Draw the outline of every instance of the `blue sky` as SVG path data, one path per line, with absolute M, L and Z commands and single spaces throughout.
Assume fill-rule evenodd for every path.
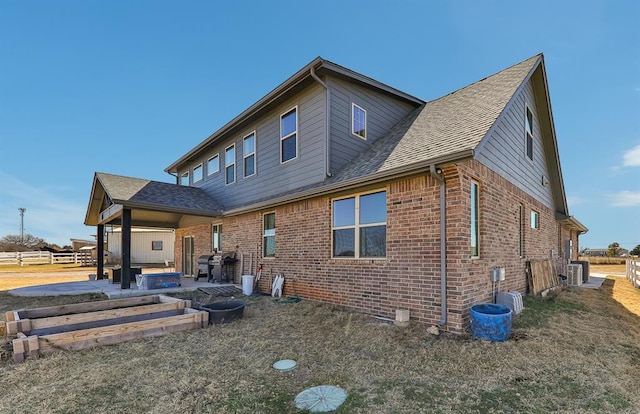
M 222 2 L 204 1 L 118 0 L 36 1 L 0 0 L 0 236 L 19 233 L 19 207 L 25 207 L 25 231 L 55 244 L 70 244 L 69 238 L 90 239 L 95 229 L 83 225 L 94 172 L 98 171 L 170 182 L 175 182 L 163 169 L 318 55 L 428 101 L 434 99 L 539 53 L 544 53 L 558 143 L 570 213 L 591 229 L 581 240 L 581 247 L 605 247 L 615 240 L 628 249 L 640 243 L 640 55 L 640 1 L 431 1 L 409 0 L 381 1 L 244 1 Z

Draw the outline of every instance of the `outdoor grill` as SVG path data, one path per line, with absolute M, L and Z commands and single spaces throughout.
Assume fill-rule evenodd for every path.
M 194 279 L 196 282 L 202 274 L 207 275 L 207 282 L 211 282 L 215 278 L 221 281 L 221 273 L 222 269 L 221 266 L 222 256 L 217 254 L 213 255 L 205 255 L 199 256 L 198 261 L 198 269 Z M 215 267 L 215 266 L 218 266 L 217 273 Z

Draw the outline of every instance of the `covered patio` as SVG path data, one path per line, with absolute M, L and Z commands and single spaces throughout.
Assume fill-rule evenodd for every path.
M 97 232 L 97 274 L 104 274 L 104 243 L 105 225 L 121 226 L 122 248 L 120 290 L 130 289 L 130 284 L 133 280 L 130 270 L 131 266 L 131 227 L 154 228 L 174 228 L 185 227 L 208 222 L 222 214 L 222 207 L 200 188 L 96 172 L 94 176 L 91 193 L 84 224 L 90 226 L 96 226 Z M 194 264 L 194 251 L 186 253 L 184 258 L 175 258 Z

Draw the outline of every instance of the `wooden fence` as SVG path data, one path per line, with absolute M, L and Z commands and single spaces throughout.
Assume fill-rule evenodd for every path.
M 90 265 L 94 263 L 94 260 L 90 251 L 84 252 L 62 253 L 54 253 L 46 251 L 30 251 L 28 252 L 0 252 L 0 265 L 13 265 L 18 264 L 21 266 L 33 264 L 56 264 L 69 263 Z
M 627 279 L 629 279 L 635 287 L 640 287 L 640 260 L 634 259 L 628 259 L 626 263 L 626 273 Z

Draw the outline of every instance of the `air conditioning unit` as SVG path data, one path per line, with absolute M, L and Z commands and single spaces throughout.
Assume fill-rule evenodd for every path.
M 496 303 L 506 306 L 511 309 L 514 314 L 517 315 L 524 309 L 522 296 L 520 292 L 514 291 L 508 292 L 501 292 L 496 295 Z
M 582 283 L 582 264 L 568 264 L 567 267 L 567 284 L 570 286 L 580 286 Z

